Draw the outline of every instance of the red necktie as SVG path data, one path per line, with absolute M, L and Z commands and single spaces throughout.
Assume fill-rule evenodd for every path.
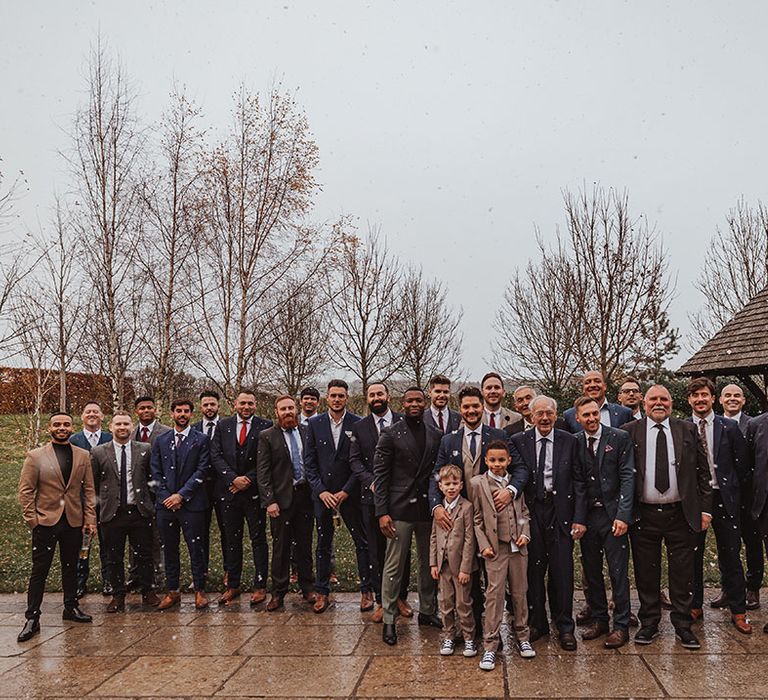
M 146 426 L 142 427 L 142 439 L 141 437 L 142 442 L 148 442 L 149 440 L 149 435 L 148 430 Z
M 490 414 L 489 427 L 494 428 L 496 427 L 495 420 L 495 413 L 493 412 Z
M 446 431 L 445 430 L 442 411 L 441 409 L 438 413 L 438 417 L 439 427 L 440 431 L 444 433 Z
M 245 421 L 241 422 L 241 427 L 239 437 L 239 445 L 242 446 L 245 444 L 247 436 L 247 425 Z

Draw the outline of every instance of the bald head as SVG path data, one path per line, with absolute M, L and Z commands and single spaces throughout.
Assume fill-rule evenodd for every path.
M 601 371 L 591 370 L 584 374 L 582 381 L 582 388 L 583 394 L 595 400 L 600 407 L 604 403 L 607 389 L 607 384 Z
M 743 391 L 739 385 L 735 384 L 728 384 L 722 390 L 719 398 L 719 402 L 723 409 L 725 416 L 730 418 L 738 416 L 742 412 L 745 402 L 745 397 Z

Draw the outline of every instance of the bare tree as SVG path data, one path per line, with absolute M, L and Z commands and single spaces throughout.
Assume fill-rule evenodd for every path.
M 454 310 L 447 302 L 447 291 L 440 280 L 426 280 L 420 268 L 410 267 L 405 274 L 398 289 L 401 306 L 400 313 L 396 315 L 397 323 L 395 338 L 402 353 L 401 374 L 418 386 L 425 386 L 431 376 L 438 373 L 452 375 L 458 370 L 461 359 L 462 335 L 460 329 L 463 313 L 462 309 Z
M 121 65 L 112 62 L 100 42 L 92 51 L 88 65 L 87 104 L 77 111 L 74 129 L 74 151 L 68 158 L 73 167 L 77 182 L 76 196 L 79 213 L 74 219 L 78 234 L 82 262 L 92 290 L 87 321 L 90 346 L 104 351 L 82 358 L 86 362 L 96 359 L 100 362 L 99 370 L 107 375 L 111 384 L 113 409 L 122 405 L 126 370 L 139 338 L 135 331 L 142 321 L 141 306 L 141 282 L 136 270 L 135 253 L 138 246 L 141 203 L 138 186 L 144 139 L 134 114 L 134 96 Z
M 757 293 L 768 285 L 768 208 L 760 200 L 753 208 L 742 197 L 728 213 L 725 230 L 718 228 L 709 245 L 702 273 L 694 284 L 704 297 L 704 308 L 698 313 L 691 316 L 693 331 L 690 343 L 695 351 L 718 331 Z
M 235 98 L 234 126 L 228 138 L 208 157 L 204 175 L 196 241 L 191 251 L 193 278 L 190 300 L 193 336 L 188 344 L 188 360 L 231 400 L 244 385 L 256 382 L 263 374 L 265 359 L 263 351 L 270 338 L 268 330 L 270 292 L 290 275 L 297 280 L 309 279 L 324 259 L 314 251 L 323 248 L 323 238 L 303 223 L 318 188 L 313 171 L 318 162 L 317 147 L 310 135 L 308 122 L 291 97 L 274 88 L 264 105 L 258 96 L 242 88 Z
M 151 292 L 143 296 L 144 322 L 137 329 L 142 339 L 143 355 L 153 376 L 144 378 L 153 387 L 160 411 L 166 409 L 171 400 L 171 380 L 178 373 L 185 354 L 184 345 L 189 339 L 183 333 L 189 326 L 188 306 L 179 287 L 186 284 L 190 270 L 188 254 L 194 243 L 194 229 L 199 198 L 198 184 L 201 177 L 200 168 L 203 152 L 203 133 L 198 126 L 200 110 L 187 99 L 184 91 L 174 91 L 171 96 L 171 103 L 159 126 L 160 163 L 155 172 L 146 177 L 142 190 L 144 217 L 143 244 L 137 248 L 136 257 Z
M 401 308 L 398 292 L 401 276 L 397 261 L 379 235 L 378 230 L 370 230 L 365 241 L 348 235 L 341 243 L 341 256 L 338 267 L 339 273 L 335 278 L 327 276 L 327 291 L 329 299 L 330 331 L 328 335 L 336 366 L 353 374 L 362 384 L 364 393 L 371 379 L 387 380 L 401 369 L 403 362 L 403 350 L 396 345 L 397 316 Z
M 559 393 L 573 377 L 578 367 L 576 346 L 579 341 L 579 321 L 563 302 L 563 297 L 573 291 L 569 287 L 571 279 L 570 262 L 562 249 L 548 251 L 539 239 L 540 261 L 529 262 L 524 271 L 517 271 L 504 293 L 504 300 L 494 320 L 494 363 L 502 373 L 508 376 L 534 376 L 546 391 Z

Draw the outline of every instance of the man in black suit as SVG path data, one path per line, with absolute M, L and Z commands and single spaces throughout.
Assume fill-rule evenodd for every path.
M 451 391 L 451 380 L 447 377 L 439 374 L 432 377 L 429 382 L 429 390 L 430 408 L 424 412 L 424 421 L 426 425 L 436 429 L 444 434 L 458 429 L 461 419 L 458 413 L 448 407 Z
M 77 446 L 90 452 L 94 447 L 112 441 L 112 436 L 110 432 L 102 430 L 102 424 L 104 417 L 100 404 L 95 401 L 90 401 L 84 405 L 81 417 L 83 429 L 70 437 L 70 444 Z M 110 581 L 102 529 L 98 527 L 99 556 L 103 595 L 112 595 L 113 589 Z M 77 596 L 79 600 L 87 593 L 87 583 L 90 573 L 89 561 L 90 555 L 90 547 L 87 556 L 78 558 L 77 567 Z M 99 510 L 100 506 L 97 498 L 97 520 L 100 524 Z
M 269 555 L 266 534 L 266 518 L 263 506 L 260 502 L 257 481 L 257 460 L 258 438 L 261 431 L 271 426 L 272 422 L 254 415 L 257 400 L 253 391 L 241 390 L 234 403 L 235 415 L 219 421 L 212 443 L 211 452 L 211 462 L 219 480 L 219 492 L 224 494 L 223 516 L 227 543 L 226 563 L 227 569 L 227 588 L 217 602 L 221 605 L 228 605 L 240 595 L 243 560 L 243 540 L 244 526 L 247 522 L 254 564 L 254 582 L 250 603 L 254 606 L 266 600 Z
M 373 610 L 374 600 L 367 541 L 362 523 L 359 483 L 351 470 L 349 457 L 353 425 L 361 418 L 347 410 L 348 386 L 344 380 L 334 379 L 329 382 L 326 397 L 328 411 L 309 420 L 306 433 L 307 437 L 304 454 L 306 475 L 313 492 L 317 529 L 315 599 L 313 610 L 317 613 L 323 613 L 329 605 L 331 562 L 334 533 L 334 515 L 342 517 L 354 542 L 360 581 L 361 600 L 360 611 Z
M 381 531 L 388 539 L 382 576 L 383 641 L 391 646 L 397 643 L 395 620 L 397 605 L 406 558 L 415 534 L 418 558 L 419 624 L 442 628 L 441 620 L 436 614 L 435 585 L 430 573 L 429 558 L 431 519 L 428 499 L 429 483 L 439 448 L 441 436 L 439 431 L 427 425 L 424 420 L 426 396 L 420 387 L 409 387 L 404 393 L 402 403 L 405 418 L 381 432 L 374 456 L 375 505 Z
M 153 590 L 153 572 L 152 549 L 155 506 L 150 491 L 150 445 L 132 440 L 133 426 L 130 414 L 124 411 L 117 411 L 113 416 L 110 425 L 114 439 L 108 443 L 92 448 L 90 455 L 97 497 L 100 504 L 100 528 L 103 532 L 104 554 L 113 588 L 113 594 L 106 610 L 110 613 L 122 612 L 125 607 L 126 589 L 124 559 L 126 538 L 134 557 L 143 604 L 155 607 L 161 602 Z
M 643 393 L 638 380 L 628 375 L 621 383 L 617 397 L 620 404 L 629 409 L 632 413 L 632 418 L 638 420 L 643 418 L 642 406 L 643 400 Z
M 592 370 L 585 373 L 582 379 L 582 395 L 592 397 L 600 407 L 602 424 L 612 427 L 620 427 L 632 420 L 632 412 L 627 408 L 618 404 L 610 403 L 606 400 L 607 384 L 602 373 L 596 370 Z M 568 408 L 563 416 L 571 433 L 581 432 L 582 427 L 576 419 L 575 408 Z
M 739 524 L 741 483 L 745 479 L 748 469 L 748 459 L 746 443 L 736 421 L 714 415 L 715 385 L 709 378 L 701 377 L 689 381 L 687 388 L 687 398 L 693 412 L 691 419 L 698 430 L 700 439 L 706 449 L 713 495 L 712 526 L 716 541 L 721 578 L 731 612 L 732 621 L 737 630 L 745 634 L 751 634 L 752 628 L 746 618 L 745 581 L 740 555 L 741 541 Z M 699 534 L 694 560 L 694 592 L 691 613 L 694 622 L 703 619 L 702 609 L 704 589 L 703 572 L 707 530 Z
M 634 480 L 634 451 L 630 435 L 622 430 L 601 425 L 599 405 L 592 397 L 579 397 L 574 404 L 577 419 L 584 429 L 576 436 L 587 488 L 587 529 L 580 543 L 584 573 L 587 584 L 585 594 L 592 613 L 593 623 L 582 632 L 583 639 L 590 640 L 608 634 L 604 643 L 607 648 L 619 648 L 627 643 L 630 618 L 630 597 L 628 573 L 629 553 L 628 528 L 633 520 Z M 607 561 L 614 601 L 613 630 L 609 635 L 609 614 L 603 575 L 603 554 Z
M 753 499 L 751 505 L 751 516 L 755 520 L 758 532 L 765 541 L 768 549 L 768 411 L 750 419 L 747 428 L 746 440 L 752 457 L 753 469 L 752 481 L 753 485 Z M 768 633 L 768 622 L 763 629 L 763 633 Z
M 458 398 L 463 425 L 458 430 L 443 436 L 429 486 L 430 507 L 434 518 L 440 527 L 450 532 L 454 520 L 443 505 L 443 496 L 439 489 L 438 478 L 440 469 L 447 464 L 453 464 L 459 467 L 464 475 L 461 495 L 471 501 L 472 497 L 470 480 L 475 476 L 487 471 L 485 456 L 488 445 L 495 440 L 506 440 L 505 432 L 482 424 L 484 410 L 482 393 L 477 387 L 464 387 L 459 391 Z M 510 483 L 505 490 L 497 489 L 492 494 L 498 511 L 504 509 L 512 499 L 522 493 L 528 478 L 527 466 L 516 451 L 509 466 Z M 477 629 L 481 628 L 484 603 L 481 581 L 484 575 L 484 560 L 479 559 L 480 566 L 472 575 L 472 605 Z
M 641 627 L 635 636 L 635 643 L 650 644 L 657 635 L 661 615 L 661 544 L 666 544 L 669 567 L 669 588 L 672 610 L 670 617 L 678 637 L 685 648 L 698 649 L 701 645 L 691 630 L 691 605 L 693 594 L 694 552 L 700 532 L 710 525 L 712 509 L 712 493 L 707 455 L 695 426 L 687 421 L 671 418 L 672 398 L 668 388 L 656 384 L 647 390 L 644 403 L 646 418 L 623 426 L 630 434 L 635 445 L 637 519 L 630 532 L 637 587 L 640 603 L 639 615 Z
M 376 606 L 371 619 L 377 623 L 383 622 L 383 612 L 381 594 L 381 578 L 387 541 L 379 528 L 375 511 L 373 466 L 375 450 L 381 430 L 390 426 L 403 418 L 402 414 L 391 411 L 389 404 L 389 389 L 382 381 L 369 384 L 366 394 L 366 398 L 370 414 L 353 425 L 350 449 L 350 467 L 360 485 L 360 497 L 362 520 L 368 546 L 372 583 L 375 596 Z M 399 612 L 410 618 L 414 614 L 407 603 L 408 586 L 410 577 L 410 565 L 408 561 L 397 605 Z
M 222 557 L 224 568 L 224 582 L 225 588 L 227 583 L 226 564 L 226 534 L 224 526 L 223 513 L 224 493 L 221 487 L 222 483 L 217 477 L 215 470 L 211 468 L 206 479 L 205 486 L 209 504 L 206 514 L 206 522 L 204 540 L 203 544 L 205 561 L 206 576 L 209 568 L 210 550 L 210 530 L 214 512 L 216 516 L 217 525 L 219 532 Z M 204 433 L 212 443 L 220 418 L 219 414 L 220 396 L 215 390 L 203 390 L 199 396 L 199 406 L 203 419 L 193 424 L 192 428 Z
M 764 574 L 764 548 L 763 539 L 758 530 L 756 521 L 752 518 L 751 511 L 754 492 L 751 458 L 749 468 L 741 483 L 740 530 L 745 552 L 746 568 L 745 576 L 746 592 L 746 610 L 760 608 L 760 590 L 762 586 Z M 728 384 L 721 390 L 719 402 L 723 409 L 724 416 L 737 422 L 742 433 L 746 437 L 748 424 L 751 417 L 743 411 L 746 400 L 742 388 L 736 384 Z M 723 589 L 720 595 L 709 604 L 713 607 L 720 608 L 728 607 L 728 598 Z
M 305 427 L 299 424 L 297 408 L 294 398 L 288 395 L 281 395 L 274 401 L 277 424 L 260 432 L 258 440 L 257 477 L 260 500 L 266 507 L 266 513 L 270 517 L 272 540 L 272 586 L 271 597 L 266 608 L 269 613 L 283 608 L 290 581 L 291 553 L 291 543 L 295 541 L 295 552 L 299 586 L 305 600 L 314 602 L 312 568 L 313 506 L 310 487 L 305 475 L 303 455 L 303 446 L 305 442 Z
M 575 625 L 572 614 L 573 600 L 573 543 L 584 535 L 586 528 L 586 486 L 574 436 L 567 432 L 554 428 L 557 415 L 557 402 L 548 396 L 537 396 L 531 403 L 534 428 L 512 436 L 509 441 L 525 462 L 530 475 L 525 490 L 525 498 L 530 512 L 531 540 L 529 545 L 528 586 L 529 621 L 531 628 L 531 642 L 550 633 L 546 610 L 547 591 L 551 616 L 558 629 L 560 646 L 566 651 L 576 650 Z

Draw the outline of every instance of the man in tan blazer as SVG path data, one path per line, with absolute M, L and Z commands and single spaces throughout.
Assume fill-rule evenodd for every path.
M 32 532 L 32 570 L 29 582 L 25 625 L 18 637 L 19 642 L 26 641 L 40 632 L 39 619 L 45 586 L 57 542 L 59 546 L 64 604 L 63 619 L 78 622 L 91 622 L 92 618 L 79 609 L 76 595 L 77 587 L 76 567 L 83 533 L 94 535 L 96 531 L 95 496 L 93 476 L 88 452 L 68 443 L 73 429 L 72 417 L 68 413 L 59 412 L 51 415 L 48 426 L 51 443 L 28 452 L 22 468 L 19 485 L 19 498 L 25 521 Z
M 481 389 L 484 400 L 484 410 L 482 423 L 491 427 L 502 430 L 509 426 L 518 422 L 523 418 L 521 414 L 502 406 L 502 402 L 506 394 L 501 376 L 495 372 L 487 372 L 481 380 Z

